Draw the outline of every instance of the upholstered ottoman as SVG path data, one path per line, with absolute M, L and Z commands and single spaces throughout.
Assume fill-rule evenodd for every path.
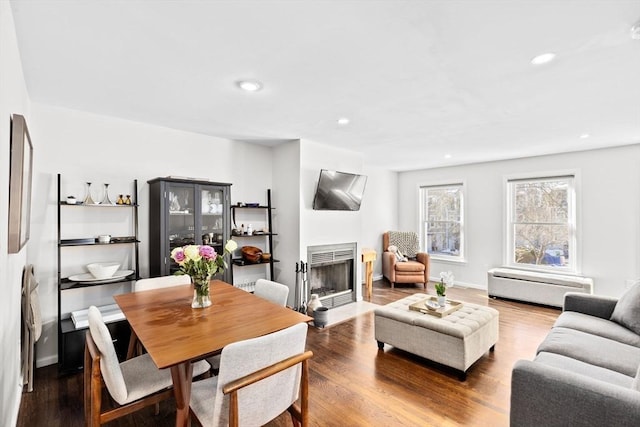
M 425 294 L 418 293 L 375 309 L 375 336 L 379 348 L 383 349 L 385 343 L 425 358 L 458 370 L 462 380 L 466 379 L 466 371 L 476 361 L 489 350 L 493 350 L 498 339 L 499 312 L 492 308 L 464 302 L 461 308 L 442 318 L 409 309 L 409 305 L 429 297 Z

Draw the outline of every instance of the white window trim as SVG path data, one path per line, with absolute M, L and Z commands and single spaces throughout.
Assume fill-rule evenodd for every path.
M 528 173 L 512 174 L 503 176 L 503 248 L 503 261 L 505 266 L 523 270 L 537 271 L 549 273 L 557 273 L 567 275 L 580 275 L 582 270 L 582 251 L 581 226 L 582 222 L 581 207 L 581 175 L 579 170 L 573 169 L 567 170 L 559 170 L 534 173 Z M 509 183 L 512 181 L 523 180 L 541 180 L 560 177 L 564 176 L 573 176 L 573 192 L 572 196 L 573 200 L 572 206 L 575 220 L 572 238 L 572 242 L 574 246 L 574 255 L 575 259 L 572 268 L 548 268 L 531 265 L 519 264 L 511 261 L 512 248 L 511 243 L 511 238 L 512 234 L 511 227 L 512 196 Z
M 466 201 L 467 197 L 466 190 L 466 180 L 461 179 L 445 180 L 418 184 L 418 193 L 419 207 L 418 218 L 419 242 L 421 250 L 429 254 L 431 260 L 455 264 L 463 264 L 467 263 L 466 254 L 466 249 L 468 245 L 465 232 L 467 216 Z M 425 204 L 423 188 L 434 188 L 452 186 L 461 185 L 461 210 L 462 212 L 460 220 L 460 254 L 457 256 L 445 256 L 429 253 L 426 247 L 426 242 L 424 241 L 425 229 L 424 223 L 426 203 Z

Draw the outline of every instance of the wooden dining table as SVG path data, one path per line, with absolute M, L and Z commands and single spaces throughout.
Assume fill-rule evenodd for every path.
M 269 334 L 296 324 L 313 320 L 312 318 L 289 308 L 283 307 L 219 280 L 212 280 L 210 284 L 211 299 L 213 303 L 210 307 L 197 309 L 191 308 L 193 293 L 193 285 L 186 285 L 115 295 L 114 298 L 124 314 L 132 329 L 159 369 L 171 369 L 176 405 L 176 426 L 187 426 L 189 419 L 189 407 L 192 378 L 192 363 L 219 352 L 228 344 Z

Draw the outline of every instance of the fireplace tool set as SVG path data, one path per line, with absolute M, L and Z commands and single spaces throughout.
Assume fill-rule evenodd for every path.
M 296 262 L 296 273 L 295 296 L 295 305 L 294 309 L 302 313 L 306 314 L 308 301 L 307 300 L 309 293 L 307 278 L 308 264 L 301 260 L 300 262 Z

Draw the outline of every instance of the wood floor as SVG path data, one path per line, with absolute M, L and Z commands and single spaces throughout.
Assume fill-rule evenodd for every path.
M 323 330 L 310 328 L 306 347 L 314 352 L 310 365 L 310 413 L 312 426 L 508 426 L 511 367 L 517 359 L 532 359 L 536 349 L 559 314 L 560 310 L 508 301 L 488 299 L 484 290 L 453 288 L 447 293 L 450 298 L 491 306 L 500 312 L 500 337 L 494 352 L 489 352 L 469 369 L 466 382 L 460 382 L 455 371 L 388 346 L 382 351 L 378 350 L 374 336 L 373 313 L 368 313 Z M 55 365 L 35 370 L 35 392 L 23 394 L 17 426 L 75 427 L 83 425 L 82 392 L 82 378 L 80 374 L 58 378 Z M 174 401 L 161 403 L 160 414 L 155 416 L 152 407 L 112 422 L 108 426 L 173 426 L 175 421 Z M 385 281 L 376 281 L 372 303 L 385 304 L 424 290 L 416 285 L 398 286 L 392 290 Z M 290 417 L 283 415 L 267 425 L 275 427 L 291 425 Z

